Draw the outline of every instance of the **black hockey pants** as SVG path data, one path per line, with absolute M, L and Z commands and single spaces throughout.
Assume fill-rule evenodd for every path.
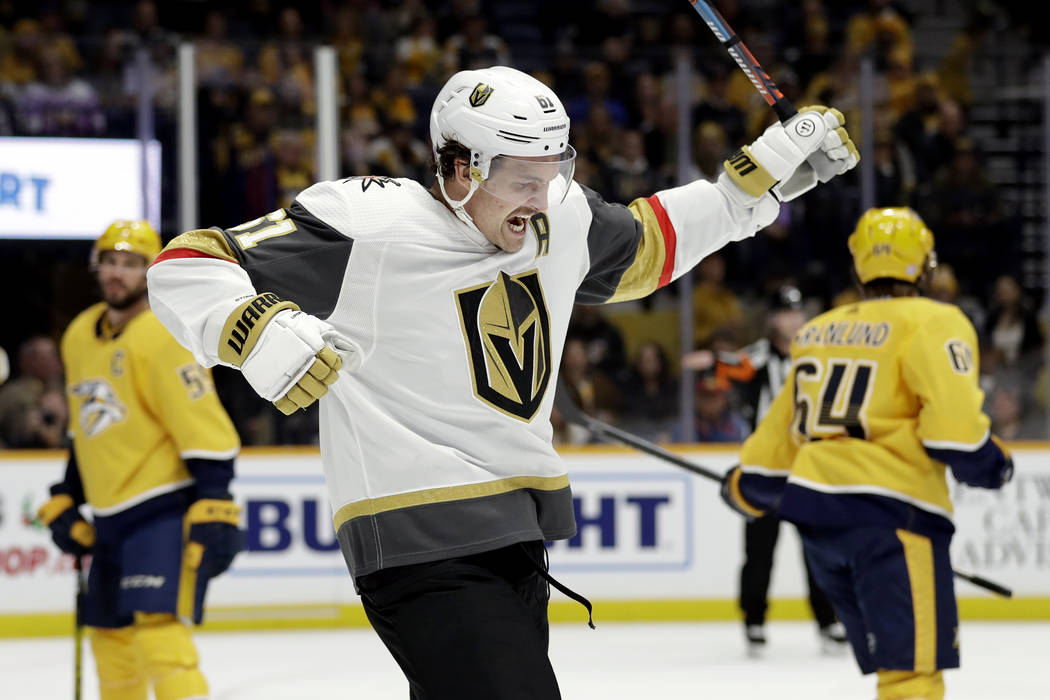
M 543 542 L 532 542 L 465 557 L 386 569 L 356 579 L 368 619 L 409 680 L 410 700 L 556 700 L 561 697 L 548 654 L 548 584 L 537 572 L 537 562 L 544 562 Z
M 761 625 L 765 623 L 768 603 L 768 593 L 776 544 L 779 537 L 780 519 L 770 514 L 745 525 L 745 563 L 741 570 L 740 587 L 740 606 L 744 613 L 746 625 Z M 815 582 L 807 562 L 805 562 L 810 605 L 818 626 L 825 627 L 835 622 L 836 617 L 828 598 Z

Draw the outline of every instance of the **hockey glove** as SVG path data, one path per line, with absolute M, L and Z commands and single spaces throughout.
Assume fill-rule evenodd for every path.
M 72 497 L 64 492 L 55 495 L 39 509 L 37 517 L 50 528 L 53 541 L 63 552 L 79 556 L 87 553 L 94 547 L 96 536 L 94 527 L 82 518 Z
M 990 435 L 991 440 L 1000 450 L 1005 460 L 999 466 L 994 483 L 993 488 L 1000 488 L 1012 480 L 1014 473 L 1014 463 L 1011 453 L 1004 443 L 996 436 Z
M 288 415 L 313 403 L 327 392 L 330 385 L 336 381 L 340 368 L 355 370 L 360 364 L 360 349 L 327 323 L 300 311 L 298 306 L 271 293 L 262 293 L 241 303 L 228 317 L 220 335 L 218 354 L 223 363 L 239 368 L 248 382 L 260 396 L 272 402 L 283 413 Z
M 184 565 L 197 571 L 199 575 L 210 579 L 222 573 L 228 569 L 237 553 L 243 548 L 243 533 L 238 527 L 240 507 L 231 500 L 204 498 L 196 501 L 191 505 L 184 518 L 184 525 L 187 541 L 184 556 Z
M 1014 463 L 1009 450 L 996 436 L 992 435 L 976 452 L 968 453 L 967 458 L 961 458 L 957 455 L 943 455 L 933 454 L 934 458 L 942 460 L 951 465 L 952 472 L 956 480 L 969 486 L 987 489 L 999 489 L 1013 478 L 1014 470 Z
M 739 483 L 742 472 L 739 464 L 728 470 L 722 478 L 720 490 L 720 495 L 723 501 L 733 510 L 740 514 L 749 522 L 753 521 L 765 514 L 762 510 L 756 508 L 746 501 L 741 492 Z
M 724 162 L 725 170 L 718 180 L 726 180 L 726 189 L 733 191 L 729 184 L 735 185 L 738 201 L 745 200 L 756 206 L 771 192 L 780 202 L 789 201 L 812 189 L 819 182 L 825 182 L 855 166 L 859 159 L 859 154 L 844 127 L 844 116 L 837 110 L 818 105 L 804 108 L 787 123 L 771 125 L 755 142 L 742 148 Z

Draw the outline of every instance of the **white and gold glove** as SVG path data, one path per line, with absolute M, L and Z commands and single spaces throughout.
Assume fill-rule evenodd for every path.
M 838 110 L 817 105 L 802 108 L 797 115 L 785 123 L 772 124 L 751 146 L 744 146 L 724 162 L 725 170 L 718 179 L 737 203 L 768 210 L 775 217 L 777 208 L 769 207 L 768 198 L 778 202 L 789 201 L 812 189 L 819 182 L 825 182 L 855 166 L 859 160 L 859 155 L 844 126 L 844 117 Z
M 326 322 L 302 312 L 294 303 L 282 300 L 275 294 L 266 292 L 247 299 L 236 307 L 226 320 L 219 341 L 218 355 L 221 362 L 240 369 L 245 378 L 260 396 L 273 403 L 286 416 L 301 408 L 305 408 L 324 395 L 336 380 L 340 369 L 356 370 L 361 364 L 361 349 Z

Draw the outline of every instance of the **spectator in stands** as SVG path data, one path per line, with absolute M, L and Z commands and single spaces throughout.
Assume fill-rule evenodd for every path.
M 331 21 L 331 33 L 329 42 L 336 50 L 338 58 L 338 67 L 341 78 L 345 80 L 361 75 L 365 69 L 364 63 L 365 41 L 362 35 L 362 28 L 358 15 L 353 8 L 347 5 L 342 5 L 335 12 Z
M 388 124 L 400 122 L 414 124 L 417 120 L 417 111 L 412 98 L 408 91 L 406 68 L 400 64 L 394 64 L 386 72 L 382 82 L 371 91 L 370 100 L 374 106 L 382 124 Z
M 603 307 L 595 305 L 575 304 L 566 337 L 580 340 L 584 346 L 589 363 L 614 381 L 622 381 L 625 377 L 627 366 L 625 343 L 620 330 L 606 318 Z
M 701 261 L 694 270 L 696 280 L 693 292 L 694 344 L 698 349 L 705 344 L 716 329 L 738 326 L 742 316 L 740 305 L 735 295 L 725 284 L 726 272 L 726 263 L 721 253 L 714 253 Z
M 43 43 L 39 21 L 29 18 L 23 18 L 13 24 L 9 46 L 0 48 L 0 86 L 19 87 L 34 81 L 37 77 L 38 55 Z
M 57 6 L 44 6 L 39 15 L 40 29 L 45 44 L 54 50 L 61 56 L 67 70 L 74 75 L 83 69 L 83 62 L 76 44 L 65 28 L 65 14 Z
M 657 175 L 650 165 L 646 157 L 644 140 L 640 131 L 629 129 L 621 132 L 616 151 L 610 158 L 607 164 L 607 176 L 609 183 L 608 198 L 617 201 L 631 201 L 659 189 L 660 183 Z
M 813 76 L 828 69 L 834 60 L 835 52 L 830 42 L 830 31 L 829 21 L 822 0 L 804 0 L 801 4 L 801 31 L 797 32 L 785 31 L 785 40 L 790 41 L 796 36 L 801 36 L 803 40 L 802 44 L 798 49 L 799 56 L 792 64 L 802 86 L 808 85 Z
M 583 153 L 589 157 L 602 172 L 603 179 L 619 139 L 619 129 L 613 120 L 608 109 L 602 104 L 594 104 L 590 108 L 580 133 L 585 133 L 584 142 L 578 152 Z M 600 193 L 604 194 L 606 189 L 599 189 Z
M 942 113 L 938 80 L 933 73 L 923 73 L 916 77 L 912 104 L 895 122 L 893 129 L 898 141 L 908 149 L 916 166 L 917 176 L 921 181 L 931 177 L 939 165 L 931 152 Z
M 624 126 L 627 122 L 627 110 L 624 104 L 610 94 L 611 76 L 608 67 L 600 61 L 593 61 L 586 64 L 583 70 L 584 82 L 584 94 L 566 101 L 566 110 L 572 123 L 581 123 L 587 120 L 591 112 L 596 108 L 604 109 L 613 123 L 617 126 Z
M 709 370 L 700 373 L 696 381 L 694 401 L 695 405 L 694 435 L 691 439 L 701 443 L 726 442 L 740 442 L 746 439 L 749 433 L 747 422 L 730 404 L 730 382 L 722 377 L 718 377 L 714 371 Z
M 916 177 L 914 163 L 908 150 L 894 138 L 893 132 L 888 127 L 876 131 L 873 152 L 875 179 L 875 205 L 888 207 L 909 205 L 916 186 Z
M 258 57 L 258 67 L 262 83 L 271 90 L 279 105 L 285 120 L 315 113 L 315 105 L 312 55 L 304 39 L 302 18 L 297 8 L 287 5 L 280 12 L 278 20 L 278 37 L 264 45 Z
M 1039 363 L 1043 339 L 1036 312 L 1026 297 L 1018 281 L 1011 275 L 1000 275 L 995 283 L 993 296 L 990 301 L 986 329 L 986 334 L 991 346 L 1001 352 L 1006 366 L 1019 368 L 1023 371 L 1032 370 Z
M 58 391 L 61 398 L 63 389 L 63 370 L 55 341 L 48 336 L 38 335 L 25 340 L 20 346 L 17 355 L 18 375 L 0 388 L 0 444 L 12 448 L 39 446 L 41 429 L 51 428 L 43 418 L 45 412 L 59 414 L 54 408 L 53 399 L 43 399 L 49 392 Z M 64 426 L 64 422 L 59 425 L 60 434 Z
M 256 88 L 250 95 L 242 123 L 235 124 L 232 131 L 230 182 L 229 197 L 236 214 L 234 220 L 247 219 L 250 212 L 271 211 L 276 208 L 277 190 L 275 171 L 276 163 L 271 141 L 277 123 L 277 105 L 273 94 L 268 88 Z
M 226 13 L 223 9 L 211 8 L 205 16 L 203 34 L 195 43 L 196 65 L 198 83 L 203 86 L 236 84 L 241 80 L 245 62 L 244 50 L 228 38 L 228 23 Z
M 705 121 L 698 124 L 695 130 L 692 145 L 693 160 L 689 170 L 689 180 L 702 179 L 714 182 L 723 167 L 723 163 L 728 154 L 728 139 L 725 129 L 716 121 Z
M 991 423 L 990 430 L 1001 440 L 1027 440 L 1043 438 L 1046 434 L 1045 415 L 1026 397 L 1022 382 L 1015 378 L 998 381 L 986 400 L 987 410 Z
M 692 111 L 693 124 L 701 124 L 705 122 L 713 122 L 724 129 L 727 141 L 734 143 L 742 141 L 745 137 L 745 112 L 728 100 L 729 75 L 737 68 L 720 60 L 705 70 L 705 87 L 704 96 Z
M 965 295 L 961 294 L 958 280 L 951 265 L 947 263 L 939 263 L 931 273 L 927 293 L 929 297 L 941 302 L 958 306 L 969 319 L 976 329 L 979 337 L 984 334 L 986 315 L 986 308 L 977 297 L 969 294 Z
M 805 89 L 801 104 L 828 104 L 823 100 L 830 100 L 845 115 L 847 122 L 861 119 L 859 83 L 858 77 L 860 72 L 859 56 L 849 51 L 843 51 L 827 69 L 814 75 Z
M 31 407 L 25 416 L 24 432 L 21 442 L 12 446 L 24 449 L 57 449 L 67 445 L 66 436 L 68 425 L 68 409 L 63 391 L 56 389 L 48 389 L 40 398 L 39 403 Z
M 435 19 L 430 14 L 422 13 L 416 15 L 412 21 L 410 32 L 398 39 L 395 48 L 395 59 L 405 67 L 407 84 L 414 87 L 423 83 L 438 84 L 442 77 L 440 73 L 442 52 L 436 36 L 437 26 Z
M 679 414 L 679 383 L 672 374 L 667 354 L 657 341 L 647 341 L 638 348 L 635 359 L 623 388 L 624 410 L 621 425 L 626 429 L 650 441 L 661 442 L 670 442 L 675 422 Z
M 984 44 L 993 25 L 994 17 L 989 7 L 978 4 L 972 10 L 966 25 L 956 34 L 949 49 L 937 67 L 937 74 L 946 96 L 955 101 L 967 112 L 973 101 L 973 93 L 970 78 L 974 58 Z
M 561 367 L 561 376 L 578 407 L 587 414 L 607 422 L 615 422 L 622 408 L 622 398 L 615 382 L 588 359 L 588 346 L 581 337 L 568 337 L 564 346 Z
M 447 41 L 444 48 L 445 58 L 445 70 L 450 74 L 460 70 L 467 70 L 481 68 L 493 65 L 511 65 L 510 52 L 503 40 L 494 34 L 488 33 L 486 19 L 482 14 L 474 14 L 463 19 L 458 32 L 452 35 Z
M 313 183 L 315 179 L 304 135 L 301 131 L 293 129 L 281 129 L 274 135 L 274 151 L 276 170 L 277 206 L 284 208 L 289 207 L 297 194 Z
M 129 39 L 132 43 L 145 46 L 153 44 L 160 44 L 169 43 L 170 39 L 169 33 L 160 25 L 157 4 L 152 0 L 138 0 L 132 10 L 131 27 Z
M 341 138 L 343 175 L 368 175 L 367 151 L 370 141 L 381 132 L 381 127 L 379 111 L 370 98 L 368 82 L 362 74 L 354 74 L 345 77 L 346 97 L 341 123 L 343 127 Z
M 38 52 L 36 78 L 16 92 L 13 104 L 17 127 L 20 133 L 33 136 L 101 136 L 105 128 L 105 118 L 100 108 L 96 92 L 90 84 L 69 74 L 65 60 L 60 51 L 50 46 L 44 46 Z
M 907 22 L 889 0 L 868 0 L 867 7 L 853 15 L 848 21 L 846 29 L 846 50 L 858 55 L 873 49 L 879 70 L 885 70 L 891 54 L 895 52 L 906 57 L 908 64 L 914 59 L 914 42 Z
M 918 81 L 914 70 L 913 57 L 907 50 L 897 49 L 888 54 L 885 74 L 886 88 L 886 102 L 884 106 L 876 105 L 881 108 L 879 116 L 888 118 L 892 121 L 897 119 L 911 108 L 915 101 L 916 85 Z
M 420 182 L 430 176 L 431 153 L 429 147 L 413 135 L 413 122 L 400 119 L 392 122 L 383 135 L 371 141 L 366 152 L 369 174 L 398 178 L 410 178 Z
M 942 167 L 935 178 L 924 208 L 931 230 L 938 232 L 938 254 L 954 266 L 966 291 L 983 293 L 999 273 L 1004 272 L 1014 259 L 1015 239 L 1003 234 L 1008 230 L 1001 197 L 982 166 L 979 155 L 971 139 L 961 138 L 954 143 L 955 151 L 949 166 Z M 981 250 L 981 255 L 974 255 L 975 250 Z

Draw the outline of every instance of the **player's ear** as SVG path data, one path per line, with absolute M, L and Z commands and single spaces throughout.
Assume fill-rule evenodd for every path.
M 454 162 L 455 171 L 454 176 L 455 182 L 461 186 L 469 188 L 470 182 L 470 167 L 467 160 L 457 158 Z

